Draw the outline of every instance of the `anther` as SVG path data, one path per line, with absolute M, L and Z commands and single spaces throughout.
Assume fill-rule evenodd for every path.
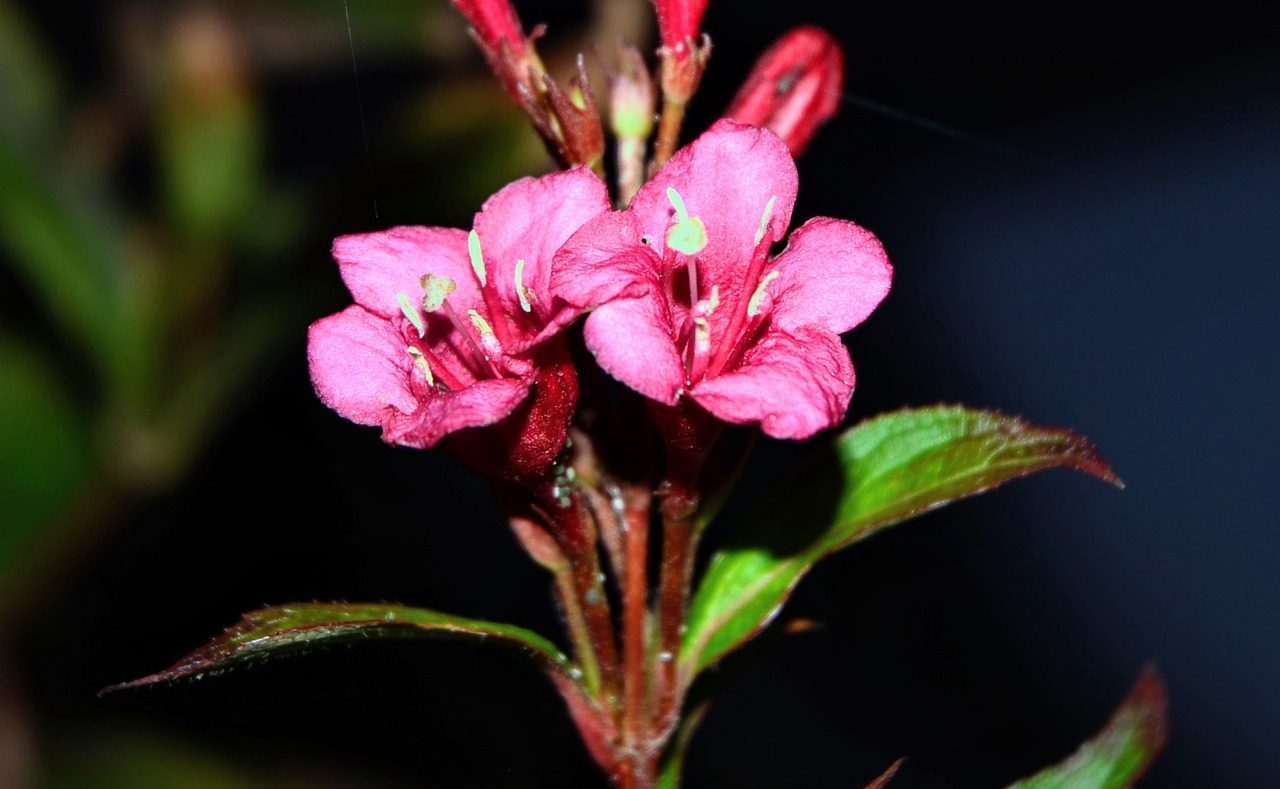
M 480 240 L 475 230 L 470 231 L 468 238 L 468 247 L 471 264 L 474 272 L 481 286 L 483 287 L 487 284 L 485 266 L 481 251 Z
M 397 294 L 398 301 L 404 315 L 416 329 L 419 338 L 423 337 L 425 333 L 425 325 L 422 318 L 417 309 L 406 294 L 402 293 Z
M 531 305 L 528 296 L 528 292 L 523 283 L 523 273 L 525 262 L 523 259 L 518 259 L 515 268 L 515 289 L 522 310 L 526 313 L 531 313 Z

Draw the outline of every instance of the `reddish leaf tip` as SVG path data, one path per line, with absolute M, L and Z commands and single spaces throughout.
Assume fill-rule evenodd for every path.
M 894 762 L 878 777 L 871 783 L 867 785 L 866 789 L 884 789 L 888 783 L 896 774 L 899 769 L 906 760 L 906 757 L 901 757 Z
M 1144 668 L 1121 706 L 1113 715 L 1112 722 L 1118 721 L 1123 716 L 1136 716 L 1140 719 L 1137 727 L 1142 741 L 1149 753 L 1148 764 L 1164 748 L 1168 737 L 1168 698 L 1165 684 L 1155 664 L 1149 663 Z

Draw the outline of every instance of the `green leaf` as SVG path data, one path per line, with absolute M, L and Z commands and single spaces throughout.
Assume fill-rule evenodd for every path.
M 187 677 L 199 676 L 207 672 L 320 645 L 379 639 L 454 638 L 491 642 L 517 647 L 531 656 L 562 687 L 577 674 L 568 658 L 550 641 L 531 631 L 514 626 L 459 617 L 423 609 L 387 604 L 301 603 L 271 607 L 251 612 L 217 638 L 160 672 L 105 688 L 103 693 Z
M 1120 480 L 1086 440 L 1064 429 L 1034 427 L 1016 418 L 958 407 L 939 406 L 886 414 L 863 423 L 842 434 L 830 449 L 801 468 L 782 488 L 759 505 L 712 560 L 693 599 L 680 661 L 683 675 L 690 679 L 756 634 L 773 619 L 801 577 L 821 558 L 877 531 L 960 498 L 983 492 L 1012 479 L 1053 467 L 1075 468 L 1121 486 Z
M 52 537 L 49 532 L 79 491 L 89 472 L 90 454 L 86 425 L 44 358 L 33 348 L 0 334 L 0 597 L 7 599 L 19 574 L 16 569 L 40 540 Z
M 31 140 L 53 126 L 56 107 L 60 89 L 52 63 L 27 20 L 12 1 L 0 0 L 0 128 L 5 136 Z
M 1122 789 L 1132 786 L 1146 771 L 1166 742 L 1167 732 L 1165 689 L 1156 671 L 1150 666 L 1144 670 L 1127 697 L 1100 732 L 1065 760 L 1034 775 L 1012 784 L 1009 789 Z

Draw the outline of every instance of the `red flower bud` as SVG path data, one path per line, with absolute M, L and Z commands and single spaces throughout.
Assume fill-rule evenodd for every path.
M 526 49 L 525 37 L 518 16 L 508 0 L 451 0 L 452 4 L 466 17 L 475 33 L 485 48 L 500 51 L 504 41 L 514 55 L 523 56 Z
M 522 29 L 520 21 L 509 0 L 451 0 L 452 5 L 469 21 L 472 35 L 507 92 L 519 104 L 523 103 L 521 85 L 528 95 L 539 95 L 539 87 L 530 74 L 531 67 L 538 75 L 543 72 L 542 66 Z
M 655 3 L 662 46 L 671 52 L 679 60 L 685 60 L 692 54 L 700 35 L 700 25 L 708 0 L 654 0 Z
M 819 126 L 832 117 L 839 106 L 843 84 L 843 56 L 839 44 L 831 35 L 816 27 L 802 26 L 787 33 L 763 53 L 727 111 L 726 117 L 772 131 L 784 140 L 794 157 L 798 155 L 806 146 Z

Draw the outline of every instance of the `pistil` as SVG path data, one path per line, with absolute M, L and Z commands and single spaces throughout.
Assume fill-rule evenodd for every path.
M 501 377 L 501 373 L 473 335 L 471 329 L 460 317 L 449 302 L 447 298 L 456 291 L 456 284 L 451 278 L 427 274 L 420 279 L 424 294 L 421 307 L 429 313 L 443 312 L 455 329 L 465 340 L 479 366 L 479 372 L 482 377 L 487 372 L 490 377 L 496 378 Z M 482 333 L 487 330 L 492 334 L 492 330 L 477 311 L 471 310 L 473 326 Z M 407 315 L 411 310 L 405 308 Z

